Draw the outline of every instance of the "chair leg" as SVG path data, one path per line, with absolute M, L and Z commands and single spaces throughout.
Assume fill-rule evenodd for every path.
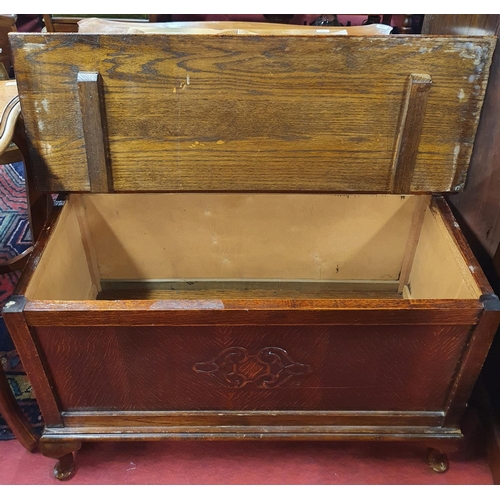
M 31 452 L 37 447 L 38 439 L 32 427 L 23 413 L 13 395 L 2 367 L 0 365 L 0 412 L 16 437 L 24 447 Z
M 0 274 L 4 274 L 22 270 L 26 264 L 29 257 L 33 249 L 33 246 L 31 246 L 20 254 L 13 258 L 5 262 L 0 265 Z

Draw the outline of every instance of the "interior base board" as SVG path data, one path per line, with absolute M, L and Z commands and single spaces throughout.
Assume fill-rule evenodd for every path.
M 337 281 L 329 280 L 323 281 L 313 280 L 182 280 L 101 280 L 101 290 L 97 296 L 98 300 L 130 300 L 169 298 L 195 299 L 212 298 L 295 298 L 299 299 L 320 298 L 403 298 L 402 294 L 398 292 L 398 281 Z

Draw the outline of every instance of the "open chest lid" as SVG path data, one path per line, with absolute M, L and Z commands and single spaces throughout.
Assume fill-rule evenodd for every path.
M 267 35 L 105 34 L 15 34 L 10 35 L 23 116 L 25 121 L 37 187 L 45 191 L 115 192 L 148 191 L 290 191 L 404 193 L 459 191 L 463 188 L 485 91 L 490 63 L 496 39 L 492 37 Z

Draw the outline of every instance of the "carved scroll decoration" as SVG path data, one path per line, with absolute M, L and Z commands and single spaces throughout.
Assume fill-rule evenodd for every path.
M 269 389 L 282 386 L 291 378 L 309 373 L 311 369 L 309 365 L 294 361 L 285 350 L 277 347 L 267 347 L 262 349 L 256 354 L 249 354 L 246 348 L 234 346 L 223 350 L 211 361 L 195 363 L 193 370 L 197 373 L 208 375 L 214 378 L 224 385 L 234 388 L 242 388 L 250 384 L 263 389 Z

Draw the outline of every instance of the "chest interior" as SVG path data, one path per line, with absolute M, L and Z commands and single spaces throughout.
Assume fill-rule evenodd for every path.
M 137 194 L 72 194 L 64 207 L 27 291 L 27 297 L 36 300 L 66 300 L 215 299 L 318 298 L 451 299 L 478 298 L 480 293 L 471 270 L 456 244 L 444 216 L 431 196 L 289 194 L 223 194 L 217 193 Z

